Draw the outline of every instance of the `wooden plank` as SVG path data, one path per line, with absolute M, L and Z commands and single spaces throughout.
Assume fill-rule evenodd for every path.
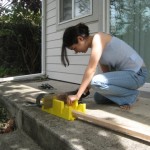
M 115 123 L 111 121 L 101 118 L 96 117 L 92 115 L 86 114 L 79 112 L 73 110 L 72 112 L 75 117 L 85 121 L 87 121 L 93 124 L 101 126 L 112 130 L 115 131 L 122 133 L 126 135 L 127 135 L 143 140 L 147 142 L 150 142 L 150 136 L 149 132 L 144 132 L 144 133 L 138 128 L 133 128 L 129 126 L 126 126 L 121 124 Z

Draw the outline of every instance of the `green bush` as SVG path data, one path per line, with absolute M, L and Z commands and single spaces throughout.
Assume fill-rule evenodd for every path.
M 1 27 L 0 36 L 0 63 L 6 71 L 7 70 L 12 70 L 9 68 L 19 68 L 21 74 L 26 74 L 37 73 L 41 72 L 41 31 L 40 27 L 30 24 L 18 24 L 8 23 L 4 25 L 5 24 L 0 23 L 0 29 Z M 12 71 L 8 72 L 10 73 L 7 72 L 7 75 L 12 76 Z M 2 77 L 1 74 L 0 77 Z
M 1 66 L 0 67 L 0 77 L 7 77 L 11 75 L 11 76 L 15 76 L 20 74 L 21 75 L 20 73 L 21 71 L 21 70 L 14 68 L 5 68 Z
M 0 77 L 17 75 L 24 74 L 24 75 L 29 74 L 37 73 L 41 72 L 41 2 L 40 0 L 36 1 L 25 1 L 21 0 L 20 2 L 16 1 L 12 1 L 12 6 L 10 12 L 7 8 L 7 11 L 4 10 L 0 15 L 0 69 Z M 32 6 L 37 6 L 35 7 Z

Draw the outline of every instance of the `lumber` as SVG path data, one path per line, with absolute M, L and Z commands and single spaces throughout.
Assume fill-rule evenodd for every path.
M 86 104 L 78 104 L 78 101 L 75 101 L 72 106 L 69 106 L 62 101 L 54 98 L 52 101 L 52 107 L 47 108 L 47 107 L 42 106 L 42 110 L 49 113 L 65 119 L 68 120 L 72 121 L 76 119 L 78 119 L 89 122 L 96 125 L 112 130 L 123 134 L 128 135 L 141 140 L 148 142 L 150 142 L 150 132 L 141 132 L 143 131 L 137 128 L 133 128 L 133 127 L 121 124 L 108 120 L 107 120 L 103 118 L 99 118 L 93 115 L 90 115 L 85 113 L 86 109 Z M 44 103 L 44 97 L 43 99 L 43 105 Z M 47 102 L 47 99 L 46 100 Z
M 149 133 L 144 133 L 139 130 L 136 130 L 136 128 L 131 128 L 131 127 L 119 124 L 113 122 L 105 119 L 96 117 L 92 115 L 87 114 L 75 111 L 76 110 L 72 110 L 73 116 L 74 116 L 79 119 L 90 122 L 90 123 L 101 126 L 102 127 L 107 128 L 111 130 L 116 131 L 120 133 L 122 133 L 126 135 L 127 135 L 137 138 L 141 140 L 143 140 L 147 142 L 150 142 L 150 137 Z

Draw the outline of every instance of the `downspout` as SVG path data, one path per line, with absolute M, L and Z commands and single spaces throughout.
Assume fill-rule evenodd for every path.
M 106 10 L 107 12 L 106 7 L 107 4 L 106 4 L 108 0 L 102 0 L 100 1 L 98 0 L 98 7 L 99 5 L 98 14 L 98 32 L 107 32 L 107 26 L 106 26 L 108 22 L 107 16 L 105 15 L 107 14 Z M 99 65 L 96 70 L 96 73 L 99 73 L 97 74 L 102 73 L 101 67 Z M 107 18 L 107 22 L 106 20 Z
M 106 25 L 106 30 L 105 28 L 106 33 L 108 33 L 109 35 L 110 31 L 110 0 L 106 0 L 105 5 L 106 12 L 106 16 L 107 18 L 105 23 Z
M 106 7 L 106 1 L 103 0 L 103 10 L 102 8 L 103 12 L 103 32 L 106 32 L 106 10 L 107 12 Z
M 45 0 L 43 0 L 42 3 L 42 23 L 41 21 L 42 25 L 42 36 L 41 34 L 42 38 L 41 53 L 41 73 L 33 74 L 25 75 L 10 77 L 4 78 L 0 78 L 0 82 L 12 81 L 25 80 L 29 79 L 33 79 L 37 77 L 41 77 L 45 75 L 45 34 L 46 36 L 45 31 L 45 9 L 46 11 L 45 6 Z
M 109 33 L 109 11 L 110 1 L 108 0 L 102 0 L 104 1 L 99 1 L 99 6 L 101 6 L 101 9 L 99 9 L 99 22 L 98 20 L 99 27 L 99 31 L 100 31 L 104 32 Z M 101 16 L 102 18 L 102 23 L 101 20 Z
M 46 15 L 45 11 L 46 13 L 45 1 L 47 0 L 42 0 L 42 53 L 41 58 L 42 62 L 41 60 L 42 64 L 42 69 L 41 67 L 42 71 L 42 75 L 45 75 L 46 73 L 45 69 L 46 67 L 45 66 L 46 62 L 46 58 L 45 49 L 46 51 L 45 43 L 46 39 L 45 41 L 46 32 L 45 27 L 46 29 L 46 23 L 45 25 L 46 20 L 45 17 Z

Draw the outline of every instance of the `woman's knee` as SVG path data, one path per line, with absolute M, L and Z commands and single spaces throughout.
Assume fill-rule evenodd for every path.
M 105 89 L 108 87 L 107 83 L 107 79 L 102 75 L 95 75 L 92 79 L 90 84 L 91 86 L 91 88 L 96 89 L 100 89 L 98 90 Z

